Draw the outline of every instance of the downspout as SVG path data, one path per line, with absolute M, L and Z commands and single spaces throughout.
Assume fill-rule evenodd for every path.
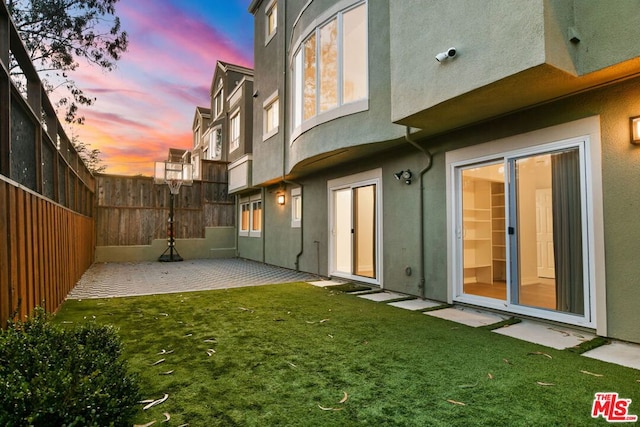
M 261 214 L 261 229 L 262 251 L 262 263 L 265 264 L 266 262 L 266 203 L 266 188 L 262 186 L 261 191 L 261 201 L 262 205 Z
M 288 184 L 296 186 L 300 188 L 300 195 L 303 205 L 304 203 L 304 186 L 298 182 L 291 181 L 286 178 L 287 174 L 286 167 L 287 147 L 289 135 L 287 135 L 289 129 L 287 123 L 287 116 L 286 111 L 288 110 L 287 105 L 288 100 L 287 96 L 288 78 L 287 69 L 288 71 L 288 61 L 289 55 L 285 54 L 285 62 L 283 70 L 284 85 L 283 86 L 283 94 L 282 98 L 284 101 L 285 113 L 282 118 L 283 135 L 282 158 L 282 181 L 284 184 Z M 296 271 L 300 271 L 300 259 L 304 251 L 304 206 L 303 209 L 303 214 L 300 221 L 300 251 L 296 254 L 295 267 Z M 283 10 L 282 12 L 284 33 L 283 36 L 283 49 L 284 53 L 288 53 L 287 44 L 287 36 L 286 32 L 287 24 L 287 7 L 286 0 L 283 0 Z
M 420 180 L 419 213 L 420 220 L 419 235 L 419 274 L 420 278 L 419 287 L 422 299 L 425 299 L 425 286 L 426 282 L 425 263 L 424 259 L 425 253 L 424 243 L 425 245 L 424 232 L 425 228 L 424 221 L 424 176 L 428 170 L 432 167 L 432 154 L 426 149 L 413 140 L 410 135 L 411 127 L 406 126 L 405 140 L 424 154 L 427 159 L 427 165 L 419 172 Z
M 240 210 L 239 197 L 237 194 L 234 196 L 235 202 L 235 217 L 234 221 L 236 225 L 234 234 L 235 246 L 235 256 L 237 259 L 240 255 L 239 248 L 239 236 L 240 226 L 239 222 L 240 218 Z

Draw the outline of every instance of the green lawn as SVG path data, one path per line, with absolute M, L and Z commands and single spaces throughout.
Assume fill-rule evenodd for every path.
M 225 426 L 346 426 L 353 425 L 390 426 L 553 426 L 608 425 L 602 418 L 595 420 L 589 417 L 595 392 L 618 392 L 621 398 L 631 398 L 630 414 L 640 414 L 640 371 L 585 358 L 569 351 L 559 351 L 492 333 L 363 299 L 333 290 L 298 283 L 193 293 L 66 302 L 55 318 L 55 322 L 94 322 L 114 324 L 120 329 L 131 371 L 139 373 L 143 398 L 158 399 L 168 394 L 167 400 L 145 411 L 141 409 L 134 422 L 141 425 L 156 420 L 156 425 Z M 162 425 L 166 412 L 172 420 Z

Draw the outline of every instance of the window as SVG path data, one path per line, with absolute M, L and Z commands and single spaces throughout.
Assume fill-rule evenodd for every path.
M 240 220 L 239 235 L 249 237 L 260 237 L 262 228 L 262 202 L 259 195 L 258 195 L 243 199 L 240 201 Z
M 223 111 L 224 101 L 224 91 L 222 85 L 222 80 L 220 80 L 218 84 L 218 88 L 216 93 L 214 97 L 213 108 L 214 106 L 214 118 L 219 116 Z
M 276 93 L 275 93 L 267 99 L 264 104 L 264 113 L 263 118 L 264 122 L 263 131 L 263 141 L 269 138 L 278 132 L 279 120 L 279 101 Z
M 262 205 L 261 201 L 253 201 L 251 207 L 252 213 L 251 228 L 251 232 L 261 232 Z
M 316 95 L 317 91 L 316 78 L 316 37 L 315 33 L 304 43 L 304 79 L 303 86 L 304 114 L 303 116 L 305 121 L 316 115 Z
M 192 158 L 193 169 L 192 176 L 193 174 L 193 179 L 199 179 L 200 177 L 200 156 L 196 154 L 194 154 Z
M 302 219 L 302 197 L 300 188 L 295 188 L 291 190 L 291 228 L 300 228 Z
M 277 28 L 277 2 L 273 1 L 266 7 L 266 42 L 267 44 L 276 32 Z
M 248 234 L 250 225 L 250 203 L 246 202 L 248 203 L 242 203 L 241 206 L 240 231 L 242 235 L 243 232 Z
M 331 17 L 320 26 L 314 29 L 302 43 L 293 58 L 293 118 L 294 128 L 299 128 L 304 122 L 324 113 L 367 98 L 368 92 L 367 17 L 365 2 L 343 11 Z
M 222 137 L 220 128 L 215 128 L 209 135 L 209 159 L 214 160 L 220 160 L 222 155 Z
M 240 138 L 240 113 L 238 109 L 230 118 L 230 142 L 229 153 L 239 148 Z
M 194 148 L 198 146 L 200 141 L 199 142 L 200 130 L 200 125 L 199 125 L 194 129 L 193 138 L 193 146 Z

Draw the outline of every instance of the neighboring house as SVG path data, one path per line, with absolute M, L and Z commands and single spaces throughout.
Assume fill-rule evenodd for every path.
M 191 160 L 194 165 L 194 179 L 200 179 L 201 161 L 206 160 L 229 162 L 229 194 L 250 190 L 250 177 L 248 173 L 250 169 L 253 132 L 252 121 L 253 97 L 253 69 L 218 61 L 215 70 L 210 90 L 211 108 L 196 107 L 193 124 L 193 135 L 194 139 Z
M 375 0 L 307 1 L 253 0 L 248 10 L 255 16 L 255 56 L 253 162 L 247 162 L 248 187 L 260 187 L 241 204 L 240 219 L 260 222 L 260 233 L 240 227 L 238 249 L 240 256 L 276 265 L 373 284 L 386 289 L 450 303 L 464 304 L 591 329 L 602 335 L 640 343 L 640 267 L 634 257 L 640 248 L 640 226 L 635 220 L 640 203 L 639 168 L 640 148 L 630 141 L 630 118 L 640 116 L 640 19 L 636 2 L 590 2 L 533 0 L 478 2 L 456 0 L 445 2 Z
M 221 148 L 221 141 L 212 141 L 211 138 L 212 131 L 209 127 L 211 117 L 209 108 L 201 107 L 196 107 L 193 123 L 193 147 L 191 150 L 191 161 L 193 165 L 193 179 L 201 180 L 201 159 L 211 160 L 213 156 L 217 161 L 221 158 L 219 152 Z
M 181 163 L 189 163 L 190 161 L 191 155 L 190 151 L 184 149 L 174 148 L 170 148 L 169 151 L 167 160 L 170 162 Z

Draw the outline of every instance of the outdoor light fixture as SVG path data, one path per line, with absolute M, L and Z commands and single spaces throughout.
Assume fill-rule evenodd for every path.
M 636 145 L 640 144 L 640 116 L 630 117 L 630 133 L 631 143 Z
M 283 194 L 278 194 L 277 197 L 277 204 L 280 205 L 284 205 L 285 203 L 285 195 Z
M 394 177 L 398 180 L 404 180 L 406 185 L 411 185 L 412 173 L 408 168 L 406 171 L 404 170 L 394 173 Z

